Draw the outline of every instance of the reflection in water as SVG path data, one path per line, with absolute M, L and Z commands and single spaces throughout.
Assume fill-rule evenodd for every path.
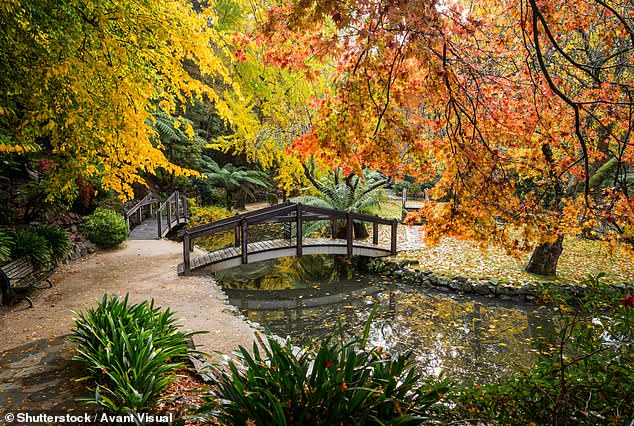
M 548 322 L 530 308 L 515 303 L 435 293 L 381 279 L 353 274 L 350 266 L 331 257 L 306 256 L 299 259 L 280 259 L 261 265 L 256 264 L 238 267 L 216 276 L 228 295 L 231 303 L 240 308 L 249 319 L 262 324 L 276 334 L 300 339 L 323 336 L 337 329 L 339 322 L 348 335 L 360 335 L 374 305 L 378 304 L 377 314 L 371 326 L 370 344 L 401 352 L 411 350 L 423 374 L 436 376 L 444 371 L 447 376 L 464 381 L 471 377 L 476 383 L 489 382 L 517 370 L 531 365 L 537 354 L 537 338 L 548 326 Z

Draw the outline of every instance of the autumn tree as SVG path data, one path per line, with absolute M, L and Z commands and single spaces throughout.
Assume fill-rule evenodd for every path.
M 302 162 L 289 147 L 293 141 L 307 132 L 312 126 L 316 110 L 315 99 L 320 99 L 328 87 L 323 71 L 328 67 L 316 58 L 310 59 L 303 56 L 303 47 L 287 39 L 288 45 L 294 45 L 297 50 L 293 55 L 281 54 L 267 48 L 267 41 L 258 30 L 266 21 L 268 4 L 264 2 L 246 2 L 238 0 L 221 0 L 216 3 L 219 19 L 218 31 L 230 45 L 232 63 L 228 70 L 234 85 L 231 89 L 223 91 L 220 96 L 229 108 L 225 118 L 232 133 L 214 138 L 209 147 L 228 153 L 243 154 L 248 162 L 258 164 L 273 175 L 280 189 L 289 192 L 306 184 Z M 285 43 L 282 35 L 274 43 Z
M 321 101 L 319 116 L 310 131 L 295 141 L 294 148 L 332 166 L 358 170 L 367 165 L 387 174 L 415 176 L 422 180 L 441 175 L 431 194 L 451 199 L 447 204 L 427 207 L 428 239 L 432 242 L 449 235 L 503 243 L 509 250 L 536 249 L 527 269 L 547 276 L 555 273 L 564 235 L 599 229 L 602 236 L 630 237 L 633 224 L 629 191 L 632 157 L 632 17 L 627 2 L 560 0 L 520 2 L 509 0 L 493 4 L 439 3 L 432 0 L 331 2 L 318 1 L 290 2 L 272 9 L 264 29 L 270 40 L 286 39 L 273 47 L 278 54 L 298 54 L 288 39 L 311 40 L 303 50 L 306 60 L 325 48 L 337 64 L 332 95 Z
M 133 196 L 132 184 L 143 181 L 141 173 L 154 174 L 160 167 L 170 173 L 187 174 L 187 170 L 168 162 L 161 144 L 151 143 L 157 135 L 152 116 L 158 109 L 171 116 L 182 114 L 176 109 L 199 97 L 213 103 L 219 112 L 227 111 L 207 83 L 228 79 L 225 66 L 216 56 L 225 47 L 209 23 L 216 19 L 214 9 L 205 8 L 195 11 L 187 0 L 134 2 L 126 0 L 103 1 L 63 0 L 37 0 L 26 2 L 7 0 L 0 5 L 0 19 L 3 29 L 0 40 L 0 153 L 37 152 L 51 162 L 46 174 L 48 199 L 73 199 L 77 194 L 77 180 L 96 179 L 104 190 L 115 190 L 124 198 Z

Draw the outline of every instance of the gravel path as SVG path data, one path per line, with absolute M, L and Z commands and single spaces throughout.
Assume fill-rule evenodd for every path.
M 255 331 L 244 321 L 234 315 L 223 300 L 223 294 L 210 277 L 179 277 L 175 266 L 181 261 L 182 245 L 168 240 L 127 240 L 123 248 L 97 253 L 62 267 L 52 276 L 53 288 L 37 290 L 33 293 L 34 308 L 28 308 L 27 302 L 21 301 L 12 307 L 0 306 L 0 412 L 21 409 L 40 410 L 53 409 L 73 410 L 74 398 L 81 391 L 73 380 L 79 373 L 71 360 L 74 348 L 65 340 L 74 325 L 72 310 L 79 311 L 101 299 L 105 293 L 123 295 L 129 292 L 129 300 L 134 303 L 154 298 L 155 306 L 172 308 L 186 330 L 205 331 L 209 333 L 193 336 L 197 349 L 210 354 L 212 360 L 220 359 L 219 353 L 231 353 L 240 345 L 251 347 Z
M 194 339 L 197 348 L 205 352 L 219 351 L 229 353 L 240 345 L 250 345 L 254 335 L 251 327 L 233 314 L 222 299 L 223 294 L 210 277 L 182 277 L 177 275 L 176 266 L 181 260 L 183 245 L 167 240 L 128 240 L 122 249 L 101 252 L 61 267 L 52 277 L 53 285 L 51 289 L 36 290 L 33 296 L 34 308 L 28 309 L 26 302 L 21 301 L 11 308 L 4 306 L 0 307 L 0 352 L 44 338 L 55 338 L 70 332 L 74 323 L 72 310 L 81 310 L 101 299 L 105 293 L 122 295 L 129 293 L 130 301 L 134 303 L 154 298 L 156 306 L 171 307 L 186 329 L 208 331 L 208 334 L 196 335 Z

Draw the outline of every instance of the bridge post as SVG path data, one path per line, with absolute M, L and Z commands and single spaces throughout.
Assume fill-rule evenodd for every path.
M 353 224 L 352 213 L 348 211 L 347 216 L 347 222 L 346 226 L 347 236 L 347 254 L 352 256 L 353 252 Z
M 397 229 L 398 221 L 395 219 L 393 219 L 391 225 L 391 254 L 396 256 L 397 252 Z
M 176 223 L 179 224 L 180 222 L 180 210 L 179 206 L 180 200 L 180 195 L 178 191 L 176 191 L 175 194 L 176 194 L 175 199 L 175 209 Z
M 296 253 L 297 257 L 301 257 L 303 249 L 302 250 L 303 242 L 303 234 L 302 211 L 302 206 L 300 202 L 296 206 L 296 247 Z
M 241 228 L 240 226 L 236 226 L 234 229 L 234 247 L 236 247 L 236 248 L 241 246 Z M 236 212 L 235 216 L 239 216 L 238 212 L 237 214 Z
M 183 214 L 184 222 L 187 223 L 188 213 L 188 203 L 185 194 L 182 195 L 183 199 Z
M 183 236 L 183 258 L 184 272 L 183 270 L 184 275 L 189 275 L 191 270 L 190 261 L 190 252 L 191 246 L 193 241 L 190 240 L 190 236 L 187 232 Z
M 373 222 L 373 243 L 374 245 L 378 245 L 378 222 Z
M 162 237 L 162 212 L 159 208 L 157 211 L 157 218 L 158 234 L 158 238 L 161 239 Z
M 171 210 L 172 204 L 170 200 L 168 200 L 167 203 L 167 226 L 171 231 L 172 215 L 172 208 Z M 161 231 L 161 236 L 159 237 L 162 237 L 162 233 Z
M 248 262 L 247 236 L 247 224 L 246 219 L 243 218 L 241 221 L 241 248 L 242 264 L 247 264 Z

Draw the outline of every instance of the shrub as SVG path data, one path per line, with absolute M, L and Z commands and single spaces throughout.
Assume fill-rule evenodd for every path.
M 223 219 L 232 216 L 231 211 L 227 209 L 222 207 L 214 206 L 202 207 L 194 206 L 190 208 L 191 224 L 193 226 Z
M 122 243 L 127 238 L 128 230 L 124 219 L 118 214 L 115 211 L 101 208 L 97 208 L 94 213 L 86 217 L 82 226 L 82 230 L 88 239 L 102 248 L 108 248 L 115 247 Z
M 12 233 L 13 246 L 12 248 L 11 257 L 15 259 L 20 258 L 25 258 L 35 266 L 38 267 L 46 267 L 50 265 L 52 261 L 52 252 L 47 240 L 43 237 L 38 235 L 31 229 L 25 229 L 13 230 Z
M 634 417 L 634 296 L 620 294 L 599 282 L 600 275 L 588 280 L 583 294 L 574 298 L 556 293 L 552 294 L 555 305 L 558 334 L 556 340 L 547 345 L 550 349 L 541 354 L 533 368 L 519 373 L 510 379 L 503 382 L 462 389 L 455 399 L 457 417 L 479 418 L 501 424 L 585 424 L 589 425 L 626 423 Z
M 11 254 L 11 250 L 13 246 L 13 241 L 10 235 L 2 229 L 0 229 L 0 263 L 2 263 L 9 258 Z
M 43 237 L 47 242 L 51 252 L 51 258 L 53 262 L 57 263 L 62 260 L 72 250 L 72 245 L 66 232 L 62 229 L 56 226 L 50 225 L 39 225 L 33 228 L 32 228 L 36 235 Z
M 190 207 L 190 225 L 194 226 L 208 223 L 232 216 L 231 211 L 222 207 L 213 206 L 209 207 Z M 205 237 L 200 238 L 197 240 L 197 244 L 206 249 L 211 251 L 232 246 L 235 240 L 234 232 L 224 232 Z
M 159 395 L 174 379 L 174 371 L 183 366 L 179 359 L 187 356 L 189 352 L 187 340 L 193 333 L 185 333 L 178 330 L 175 319 L 169 309 L 162 311 L 146 301 L 133 305 L 128 305 L 128 295 L 121 300 L 116 296 L 110 297 L 106 294 L 96 308 L 90 307 L 86 314 L 74 312 L 78 317 L 70 338 L 77 346 L 78 354 L 73 358 L 82 362 L 88 373 L 86 379 L 95 379 L 94 397 L 83 399 L 116 413 L 138 413 L 142 410 L 151 409 L 157 405 Z
M 380 348 L 366 349 L 364 340 L 346 342 L 333 336 L 322 340 L 315 351 L 309 345 L 300 350 L 294 347 L 289 338 L 283 345 L 271 336 L 267 336 L 267 341 L 261 344 L 263 354 L 255 343 L 251 353 L 241 346 L 236 361 L 228 360 L 228 369 L 216 369 L 212 375 L 217 390 L 206 397 L 207 403 L 200 411 L 227 424 L 288 425 L 378 424 L 418 424 L 425 416 L 427 411 L 439 401 L 446 388 L 444 383 L 421 385 L 419 376 L 415 372 L 409 355 L 387 355 Z

